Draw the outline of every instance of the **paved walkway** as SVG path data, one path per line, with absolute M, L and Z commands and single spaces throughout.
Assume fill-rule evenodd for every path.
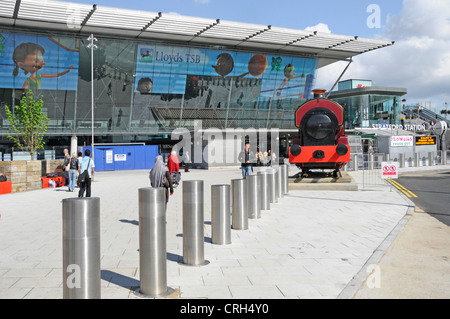
M 176 290 L 169 298 L 266 298 L 270 299 L 295 298 L 352 298 L 369 274 L 367 270 L 373 269 L 408 220 L 411 202 L 386 185 L 377 185 L 369 191 L 308 191 L 292 190 L 262 214 L 261 219 L 249 219 L 249 230 L 232 230 L 232 243 L 228 245 L 211 244 L 210 187 L 215 184 L 230 183 L 231 179 L 241 178 L 240 168 L 210 170 L 192 170 L 188 173 L 182 172 L 182 180 L 204 180 L 205 246 L 205 258 L 211 263 L 201 267 L 192 267 L 179 264 L 182 259 L 182 183 L 169 200 L 167 212 L 167 252 L 168 286 Z M 62 199 L 77 196 L 62 189 L 46 189 L 0 196 L 0 298 L 38 298 L 45 299 L 62 298 Z M 92 187 L 94 197 L 101 197 L 101 258 L 102 298 L 140 298 L 133 293 L 139 286 L 139 257 L 138 188 L 149 186 L 148 171 L 126 171 L 122 172 L 97 172 Z

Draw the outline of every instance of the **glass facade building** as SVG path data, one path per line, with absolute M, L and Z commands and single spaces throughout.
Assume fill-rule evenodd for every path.
M 44 101 L 44 110 L 50 121 L 46 135 L 47 145 L 69 145 L 72 137 L 76 135 L 79 145 L 91 145 L 91 136 L 95 135 L 95 143 L 121 143 L 132 142 L 159 143 L 170 138 L 170 133 L 176 128 L 194 129 L 196 121 L 200 121 L 203 129 L 249 128 L 262 129 L 278 128 L 281 132 L 295 130 L 294 113 L 297 107 L 311 96 L 317 68 L 372 50 L 391 45 L 390 42 L 296 30 L 174 15 L 78 4 L 60 1 L 5 0 L 0 3 L 0 139 L 3 146 L 12 145 L 6 136 L 10 126 L 6 117 L 5 107 L 17 105 L 24 93 L 29 90 Z M 88 38 L 91 33 L 96 39 L 92 57 Z
M 402 108 L 401 97 L 407 93 L 407 89 L 399 88 L 373 86 L 371 80 L 356 80 L 352 79 L 344 81 L 338 83 L 338 90 L 330 93 L 329 98 L 344 106 L 344 114 L 345 128 L 352 129 L 357 127 L 370 128 L 374 125 L 395 124 L 400 124 L 400 116 Z
M 207 49 L 203 48 L 161 45 L 156 42 L 141 42 L 119 39 L 110 39 L 99 36 L 94 53 L 94 124 L 96 136 L 165 134 L 169 133 L 176 127 L 193 128 L 193 119 L 201 119 L 203 128 L 267 128 L 274 127 L 293 128 L 292 110 L 308 98 L 312 90 L 317 60 L 292 56 Z M 0 99 L 2 106 L 0 113 L 4 128 L 8 126 L 4 106 L 17 104 L 23 93 L 31 89 L 37 98 L 43 99 L 46 114 L 50 119 L 48 134 L 65 135 L 91 135 L 91 50 L 86 46 L 90 43 L 86 38 L 0 31 L 0 39 L 4 49 L 0 56 Z M 38 60 L 39 67 L 27 65 L 26 57 Z

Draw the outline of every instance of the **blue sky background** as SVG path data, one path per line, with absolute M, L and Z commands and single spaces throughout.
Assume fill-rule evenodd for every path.
M 260 0 L 95 0 L 72 0 L 72 2 L 146 11 L 172 13 L 188 16 L 210 18 L 296 29 L 308 29 L 337 34 L 395 41 L 395 45 L 357 56 L 341 80 L 353 78 L 373 80 L 373 85 L 406 88 L 408 93 L 405 97 L 408 104 L 420 104 L 438 112 L 445 107 L 445 102 L 450 102 L 450 1 L 444 0 L 322 0 L 280 0 L 274 1 Z M 316 86 L 330 89 L 345 67 L 347 62 L 337 62 L 318 70 Z M 370 28 L 367 21 L 372 12 L 366 12 L 370 4 L 376 4 L 380 10 L 380 27 Z

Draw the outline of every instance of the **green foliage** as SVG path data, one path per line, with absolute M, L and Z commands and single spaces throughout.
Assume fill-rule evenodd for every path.
M 37 150 L 43 149 L 45 143 L 43 140 L 44 135 L 47 131 L 49 119 L 43 112 L 43 99 L 35 100 L 33 92 L 30 90 L 24 93 L 19 105 L 14 106 L 14 113 L 6 104 L 5 108 L 7 116 L 12 132 L 8 131 L 8 138 L 12 140 L 16 146 L 22 148 L 30 153 L 32 159 Z

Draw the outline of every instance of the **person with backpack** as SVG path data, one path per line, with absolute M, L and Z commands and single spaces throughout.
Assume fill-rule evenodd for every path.
M 70 180 L 68 192 L 74 192 L 75 190 L 75 182 L 76 182 L 79 165 L 79 160 L 78 162 L 77 154 L 74 152 L 73 152 L 69 162 L 69 169 L 70 167 L 69 174 Z
M 85 156 L 83 157 L 79 163 L 78 172 L 79 174 L 78 179 L 80 179 L 80 175 L 86 170 L 88 175 L 84 182 L 81 183 L 79 192 L 78 197 L 83 197 L 84 195 L 85 190 L 86 192 L 86 197 L 91 197 L 91 180 L 94 169 L 95 166 L 93 161 L 90 157 L 90 150 L 85 150 Z

